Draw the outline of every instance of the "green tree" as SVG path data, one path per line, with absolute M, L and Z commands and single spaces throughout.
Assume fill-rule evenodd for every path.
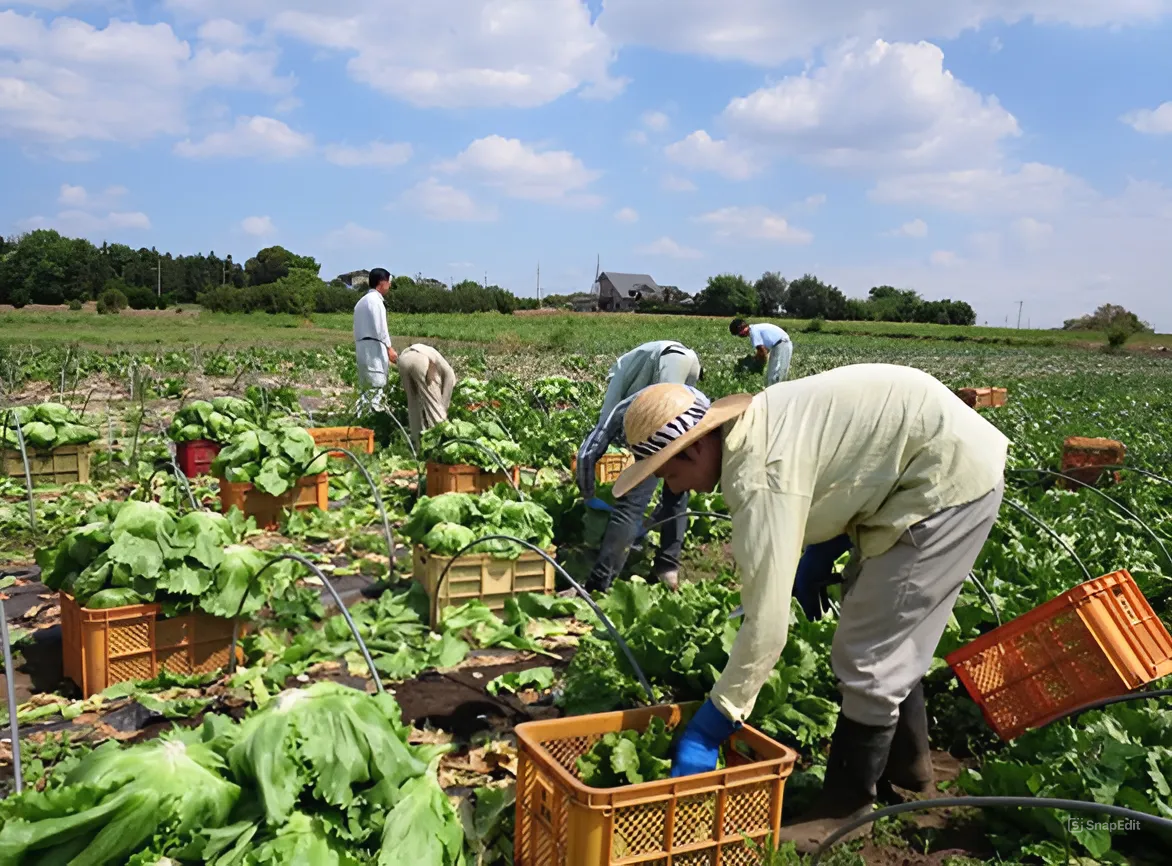
M 313 257 L 297 255 L 280 246 L 273 246 L 259 251 L 255 257 L 249 259 L 244 266 L 249 285 L 262 285 L 275 282 L 288 275 L 290 271 L 296 269 L 310 272 L 316 277 L 320 271 L 320 265 Z
M 757 294 L 758 314 L 772 317 L 776 317 L 781 315 L 785 305 L 789 283 L 779 272 L 765 272 L 756 282 L 754 286 Z
M 741 275 L 725 273 L 708 278 L 706 287 L 700 294 L 697 300 L 697 307 L 701 312 L 711 315 L 733 315 L 740 314 L 751 315 L 756 311 L 758 303 L 755 287 Z
M 873 313 L 872 318 L 879 321 L 908 322 L 916 321 L 916 311 L 923 301 L 916 291 L 908 289 L 900 289 L 886 285 L 871 288 L 868 300 Z
M 797 318 L 821 318 L 827 320 L 841 320 L 846 316 L 847 299 L 840 290 L 807 273 L 800 278 L 790 282 L 784 304 L 785 315 Z
M 1128 336 L 1138 333 L 1150 333 L 1152 329 L 1151 325 L 1143 321 L 1134 313 L 1119 305 L 1107 303 L 1102 305 L 1091 314 L 1066 321 L 1062 327 L 1066 330 L 1088 330 L 1108 332 L 1113 330 L 1127 332 Z

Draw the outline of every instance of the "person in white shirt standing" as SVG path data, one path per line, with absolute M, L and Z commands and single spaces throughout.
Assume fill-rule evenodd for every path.
M 792 343 L 787 333 L 781 327 L 768 323 L 749 325 L 744 319 L 736 318 L 730 324 L 730 334 L 740 337 L 749 337 L 758 358 L 764 360 L 768 357 L 765 379 L 766 387 L 785 381 L 788 375 L 793 349 Z
M 353 331 L 356 349 L 359 390 L 364 393 L 374 390 L 381 394 L 386 385 L 390 365 L 397 362 L 398 356 L 392 345 L 387 324 L 386 308 L 383 300 L 390 288 L 390 274 L 385 268 L 374 268 L 369 275 L 369 289 L 354 307 Z M 380 398 L 376 395 L 374 402 L 378 403 Z
M 456 379 L 453 369 L 444 357 L 433 347 L 420 343 L 409 346 L 398 357 L 398 370 L 407 397 L 409 421 L 412 441 L 418 450 L 421 433 L 446 420 Z

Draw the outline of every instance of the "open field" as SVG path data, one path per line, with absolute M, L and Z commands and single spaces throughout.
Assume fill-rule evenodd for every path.
M 414 581 L 413 547 L 452 542 L 422 533 L 421 466 L 396 425 L 407 421 L 399 383 L 388 386 L 390 415 L 352 415 L 355 375 L 349 316 L 279 317 L 167 312 L 118 316 L 29 310 L 0 312 L 0 394 L 6 404 L 67 403 L 98 431 L 90 484 L 35 487 L 35 526 L 30 525 L 23 478 L 0 478 L 0 589 L 19 650 L 15 663 L 26 783 L 58 791 L 90 746 L 114 739 L 145 749 L 160 736 L 209 737 L 212 751 L 247 733 L 250 719 L 273 717 L 278 693 L 328 680 L 371 693 L 376 679 L 392 692 L 404 725 L 386 735 L 439 762 L 418 780 L 447 794 L 477 820 L 463 824 L 439 802 L 418 819 L 431 839 L 448 832 L 478 866 L 511 864 L 518 723 L 648 704 L 633 671 L 592 612 L 575 600 L 528 600 L 494 615 L 474 602 L 448 610 L 432 633 L 426 592 Z M 926 370 L 953 387 L 996 385 L 1010 389 L 1007 406 L 978 410 L 1012 439 L 1006 505 L 959 600 L 926 682 L 936 775 L 951 794 L 1052 796 L 1116 804 L 1152 814 L 1172 814 L 1172 716 L 1155 700 L 1134 701 L 1051 724 L 1005 744 L 993 733 L 943 657 L 1087 579 L 1127 569 L 1163 623 L 1172 623 L 1172 427 L 1172 361 L 1156 350 L 1105 354 L 1084 334 L 928 326 L 829 324 L 817 334 L 785 322 L 795 340 L 793 378 L 856 362 L 902 363 Z M 62 618 L 50 550 L 87 557 L 94 523 L 113 533 L 122 502 L 152 499 L 168 508 L 156 567 L 150 531 L 119 542 L 119 552 L 164 588 L 155 597 L 221 611 L 231 580 L 221 580 L 216 552 L 194 546 L 177 524 L 193 508 L 219 511 L 220 482 L 206 474 L 190 479 L 190 497 L 168 466 L 172 418 L 198 398 L 242 396 L 261 424 L 291 418 L 307 427 L 362 423 L 376 431 L 376 450 L 361 458 L 378 489 L 393 535 L 389 552 L 380 514 L 362 474 L 340 459 L 329 462 L 329 510 L 287 514 L 273 530 L 232 528 L 232 549 L 251 548 L 262 562 L 285 551 L 303 556 L 334 580 L 370 651 L 374 674 L 319 581 L 301 566 L 247 571 L 241 601 L 254 628 L 243 644 L 244 666 L 233 675 L 149 680 L 85 702 L 63 674 Z M 579 580 L 590 568 L 604 521 L 587 510 L 568 472 L 568 460 L 596 418 L 607 368 L 617 354 L 649 339 L 677 338 L 696 349 L 706 369 L 703 388 L 712 396 L 761 388 L 761 378 L 735 368 L 749 347 L 728 334 L 725 321 L 677 316 L 548 315 L 390 316 L 397 346 L 421 338 L 442 347 L 463 379 L 453 399 L 452 419 L 499 423 L 526 496 L 549 515 L 557 561 Z M 658 703 L 702 699 L 726 657 L 738 587 L 724 520 L 693 517 L 685 550 L 681 593 L 647 583 L 656 535 L 630 558 L 625 577 L 596 601 L 626 639 Z M 826 866 L 993 866 L 1166 862 L 1167 838 L 1149 830 L 1069 829 L 1068 815 L 1038 809 L 937 812 L 878 822 L 867 841 L 839 847 L 820 862 Z M 835 615 L 811 623 L 795 608 L 788 645 L 753 713 L 752 724 L 799 753 L 797 768 L 786 784 L 783 821 L 791 821 L 819 787 L 839 698 L 829 662 Z M 259 846 L 305 832 L 298 816 L 309 816 L 321 842 L 369 859 L 392 815 L 357 770 L 348 807 L 313 785 L 297 763 L 296 813 L 263 826 L 249 784 L 220 839 L 251 832 Z M 1128 467 L 1117 483 L 1069 492 L 1054 484 L 1065 436 L 1106 436 L 1126 443 Z M 166 831 L 155 854 L 184 866 L 237 864 L 191 853 L 192 840 Z M 97 559 L 69 584 L 79 595 L 105 585 Z M 502 486 L 476 501 L 489 511 L 517 494 Z M 718 494 L 692 498 L 696 511 L 725 511 Z M 0 787 L 10 782 L 12 752 L 0 742 Z M 238 758 L 209 775 L 243 780 Z M 315 759 L 337 774 L 333 750 L 316 750 Z M 781 852 L 767 866 L 799 866 L 801 859 Z M 125 577 L 105 591 L 152 588 Z M 483 519 L 466 515 L 458 529 L 485 531 Z M 443 459 L 442 441 L 418 458 Z M 419 866 L 453 866 L 437 855 Z M 759 863 L 737 848 L 734 862 Z

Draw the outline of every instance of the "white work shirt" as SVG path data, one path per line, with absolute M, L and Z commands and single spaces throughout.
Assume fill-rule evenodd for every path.
M 758 323 L 749 326 L 749 337 L 753 348 L 763 347 L 771 350 L 778 342 L 789 342 L 788 334 L 779 326 L 769 323 Z
M 643 344 L 619 357 L 610 370 L 608 376 L 608 386 L 600 414 L 600 423 L 604 423 L 616 406 L 628 397 L 649 386 L 661 382 L 661 359 L 665 350 L 673 347 L 682 351 L 682 355 L 692 362 L 688 368 L 687 381 L 675 383 L 693 386 L 699 377 L 700 369 L 699 361 L 694 352 L 676 341 L 654 341 Z
M 795 572 L 804 547 L 847 534 L 863 559 L 878 557 L 892 548 L 909 527 L 943 510 L 975 501 L 995 488 L 1004 475 L 1009 439 L 933 377 L 915 368 L 883 364 L 850 365 L 772 386 L 755 396 L 746 414 L 724 426 L 721 488 L 732 519 L 732 550 L 742 578 L 743 621 L 724 670 L 710 697 L 723 714 L 734 721 L 748 718 L 759 693 L 786 644 Z
M 388 328 L 386 310 L 382 297 L 376 289 L 369 289 L 357 303 L 354 309 L 353 331 L 355 342 L 358 343 L 363 340 L 376 340 L 388 349 L 392 346 Z

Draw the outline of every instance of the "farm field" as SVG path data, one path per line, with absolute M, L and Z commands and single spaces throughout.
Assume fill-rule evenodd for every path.
M 397 347 L 419 338 L 439 345 L 460 376 L 450 418 L 480 427 L 437 431 L 416 456 L 405 439 L 406 405 L 397 381 L 387 387 L 391 415 L 354 415 L 355 366 L 349 316 L 279 317 L 165 312 L 141 316 L 23 310 L 0 312 L 0 382 L 5 407 L 63 403 L 96 435 L 89 483 L 37 485 L 30 506 L 22 474 L 0 478 L 0 584 L 13 642 L 25 793 L 0 802 L 0 863 L 62 862 L 103 833 L 111 864 L 512 864 L 520 723 L 644 706 L 649 699 L 629 663 L 594 611 L 579 599 L 525 594 L 496 611 L 472 599 L 436 612 L 413 575 L 420 550 L 442 559 L 484 533 L 506 533 L 545 548 L 578 580 L 588 571 L 606 518 L 587 510 L 567 470 L 578 444 L 594 423 L 613 357 L 647 339 L 679 338 L 701 355 L 709 397 L 761 388 L 761 380 L 736 368 L 746 349 L 719 320 L 687 317 L 578 315 L 389 316 Z M 978 409 L 1012 439 L 1006 505 L 957 606 L 926 683 L 937 770 L 949 795 L 1045 796 L 1094 801 L 1172 818 L 1172 718 L 1165 699 L 1130 700 L 1000 742 L 943 657 L 1089 578 L 1127 570 L 1165 625 L 1172 621 L 1172 364 L 1157 350 L 1165 338 L 1149 334 L 1115 355 L 1095 349 L 1096 334 L 828 322 L 819 333 L 785 322 L 796 343 L 791 378 L 857 362 L 901 363 L 925 369 L 952 387 L 1007 387 L 1006 406 Z M 623 637 L 659 704 L 702 699 L 726 659 L 739 598 L 724 520 L 692 517 L 680 594 L 646 582 L 656 531 L 597 605 Z M 1162 864 L 1172 838 L 1149 829 L 1077 823 L 1068 812 L 955 808 L 879 820 L 867 841 L 836 847 L 821 864 Z M 59 588 L 102 609 L 157 599 L 175 615 L 190 611 L 249 620 L 236 672 L 168 673 L 82 694 L 65 676 Z M 800 756 L 785 788 L 783 823 L 801 811 L 819 785 L 838 706 L 828 655 L 835 617 L 809 622 L 795 609 L 790 640 L 754 711 L 752 724 Z M 238 514 L 220 521 L 220 482 L 206 474 L 184 481 L 169 464 L 173 446 L 198 434 L 224 436 L 221 469 L 277 491 L 298 480 L 294 465 L 327 469 L 329 509 L 288 512 L 269 530 Z M 479 437 L 519 470 L 519 491 L 504 483 L 483 495 L 421 498 L 425 462 L 474 462 L 491 472 L 495 459 L 443 439 L 452 433 Z M 1068 490 L 1054 482 L 1067 436 L 1107 437 L 1126 443 L 1126 469 L 1097 488 Z M 245 442 L 252 426 L 359 426 L 373 429 L 376 449 L 358 460 L 318 457 L 299 439 Z M 167 758 L 194 798 L 132 769 Z M 630 836 L 612 850 L 619 863 L 668 862 Z M 798 864 L 792 852 L 763 859 L 739 842 L 720 862 Z M 497 540 L 476 549 L 512 563 L 528 548 Z M 140 839 L 118 831 L 135 807 L 148 829 Z M 4 786 L 14 785 L 12 743 L 0 743 Z M 693 511 L 722 512 L 723 500 L 695 495 Z M 337 608 L 347 607 L 374 667 Z M 336 601 L 306 562 L 335 583 Z M 84 815 L 69 833 L 52 822 Z

